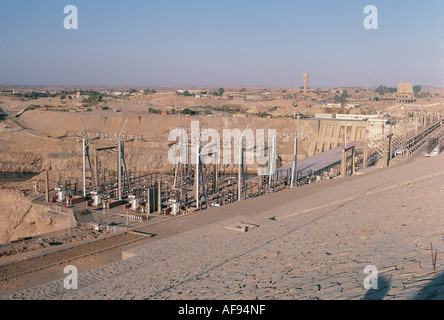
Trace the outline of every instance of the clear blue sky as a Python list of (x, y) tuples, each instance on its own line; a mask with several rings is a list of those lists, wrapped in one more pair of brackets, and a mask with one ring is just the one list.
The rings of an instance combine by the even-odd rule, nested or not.
[[(409, 0), (312, 0), (136, 0), (126, 1), (104, 0), (0, 0), (0, 83), (9, 84), (143, 86), (171, 85), (176, 86), (222, 86), (231, 84), (290, 87), (303, 85), (302, 73), (310, 73), (310, 87), (342, 86), (383, 84), (394, 86), (401, 82), (444, 87), (444, 0), (413, 1)], [(376, 5), (379, 15), (379, 30), (367, 30), (363, 27), (364, 7), (369, 4)], [(79, 30), (64, 30), (64, 7), (70, 4), (78, 6)]]

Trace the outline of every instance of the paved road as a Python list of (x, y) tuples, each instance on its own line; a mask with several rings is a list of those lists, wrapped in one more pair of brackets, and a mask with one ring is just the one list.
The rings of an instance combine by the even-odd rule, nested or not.
[[(369, 172), (364, 175), (358, 175), (342, 179), (338, 179), (323, 181), (300, 187), (269, 194), (256, 198), (249, 199), (227, 205), (220, 207), (202, 211), (194, 214), (182, 217), (178, 219), (147, 227), (138, 229), (139, 230), (157, 235), (150, 241), (154, 241), (178, 234), (224, 220), (240, 215), (249, 217), (272, 211), (280, 207), (284, 207), (297, 201), (321, 191), (325, 191), (331, 188), (336, 188), (343, 184), (348, 182), (362, 179), (370, 175), (390, 169), (396, 166), (408, 164), (423, 156), (426, 146), (424, 145), (408, 158), (403, 159), (401, 158), (393, 159), (390, 167), (378, 169)], [(273, 218), (271, 214), (270, 218)]]

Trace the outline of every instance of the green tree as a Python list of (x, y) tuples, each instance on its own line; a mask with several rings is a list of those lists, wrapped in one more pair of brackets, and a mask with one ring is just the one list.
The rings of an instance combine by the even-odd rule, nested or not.
[(152, 94), (156, 93), (156, 90), (152, 89), (148, 89), (150, 88), (146, 89), (142, 92), (145, 94), (149, 94), (154, 93)]
[(386, 93), (393, 93), (397, 92), (397, 88), (387, 87), (388, 86), (379, 85), (375, 90), (375, 92), (381, 95), (384, 95)]
[(149, 106), (148, 111), (150, 114), (160, 114), (161, 112), (160, 110), (154, 109), (150, 107)]
[(337, 95), (335, 95), (334, 99), (334, 103), (337, 104), (337, 103), (341, 103), (343, 102), (343, 98), (341, 96)]
[(198, 113), (197, 111), (192, 110), (188, 108), (186, 108), (180, 112), (182, 113), (180, 114), (185, 114), (194, 115)]
[(224, 88), (220, 88), (218, 89), (218, 93), (221, 97), (223, 95), (225, 91)]
[(421, 92), (422, 88), (421, 85), (417, 85), (413, 86), (414, 95), (415, 94), (419, 94), (417, 93)]

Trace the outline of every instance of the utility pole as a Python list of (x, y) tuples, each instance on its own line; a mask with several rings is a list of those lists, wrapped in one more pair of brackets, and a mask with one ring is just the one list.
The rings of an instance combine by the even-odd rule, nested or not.
[(272, 180), (272, 176), (274, 172), (275, 168), (276, 154), (276, 139), (274, 136), (271, 148), (271, 152), (269, 146), (269, 161), (268, 165), (269, 169), (269, 191), (271, 188)]
[(295, 185), (295, 180), (297, 173), (297, 144), (298, 140), (299, 139), (295, 138), (294, 147), (294, 153), (293, 162), (291, 180), (291, 187), (292, 189)]
[(363, 168), (365, 169), (367, 168), (368, 156), (368, 129), (366, 129), (366, 137), (364, 150), (363, 163)]
[[(147, 199), (146, 208), (147, 214), (149, 214), (151, 214), (151, 202), (150, 193), (151, 189), (149, 187), (147, 190)], [(148, 215), (147, 216), (148, 219)]]
[(241, 180), (242, 180), (241, 176), (242, 164), (243, 166), (242, 160), (243, 152), (242, 145), (240, 145), (239, 148), (239, 159), (238, 176), (238, 201), (242, 200), (241, 199)]
[(157, 210), (160, 215), (162, 213), (162, 209), (161, 192), (161, 179), (157, 179), (158, 198), (158, 208)]
[(87, 143), (85, 138), (83, 138), (82, 143), (83, 164), (83, 195), (85, 199), (86, 197), (86, 143)]
[(95, 156), (95, 177), (96, 187), (96, 191), (98, 191), (99, 182), (98, 179), (98, 156), (97, 151), (96, 149)]
[(352, 148), (352, 170), (351, 175), (354, 175), (355, 173), (355, 150), (354, 146), (350, 148)]
[(414, 114), (415, 128), (415, 135), (417, 134), (418, 130), (418, 114), (416, 110)]
[(196, 161), (195, 174), (195, 178), (196, 196), (196, 209), (200, 208), (199, 207), (199, 161), (200, 155), (199, 144), (197, 144), (196, 147)]
[(347, 163), (346, 165), (347, 159), (346, 151), (347, 135), (347, 126), (345, 126), (342, 151), (341, 168), (341, 176), (342, 178), (346, 177)]
[(219, 155), (217, 152), (216, 155), (213, 172), (214, 176), (214, 183), (213, 192), (216, 193), (218, 192), (218, 183), (219, 165), (218, 166), (219, 159)]
[(391, 147), (391, 141), (393, 134), (391, 133), (386, 137), (385, 142), (385, 159), (384, 163), (386, 167), (390, 165), (389, 164), (391, 159), (391, 152), (392, 154)]
[(403, 116), (403, 135), (402, 149), (402, 154), (404, 157), (407, 141), (407, 122), (409, 118), (408, 113), (409, 112), (404, 111)]
[(122, 198), (122, 187), (121, 185), (122, 181), (122, 177), (121, 158), (121, 153), (122, 149), (121, 148), (121, 140), (119, 140), (118, 143), (118, 159), (117, 164), (118, 168), (118, 198), (121, 202)]
[(47, 169), (46, 174), (46, 184), (45, 188), (46, 202), (49, 202), (49, 172)]

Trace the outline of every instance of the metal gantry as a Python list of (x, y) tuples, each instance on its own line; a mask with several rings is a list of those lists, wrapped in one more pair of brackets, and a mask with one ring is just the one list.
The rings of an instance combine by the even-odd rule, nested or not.
[[(117, 150), (117, 173), (118, 179), (117, 183), (118, 199), (122, 201), (122, 170), (124, 170), (128, 188), (129, 190), (131, 187), (131, 183), (128, 174), (125, 158), (125, 142), (130, 141), (143, 141), (143, 136), (139, 135), (126, 135), (125, 133), (127, 126), (128, 120), (127, 118), (119, 134), (110, 134), (86, 132), (82, 119), (80, 120), (82, 128), (82, 132), (75, 132), (70, 135), (74, 137), (82, 138), (82, 151), (83, 173), (83, 197), (87, 197), (86, 171), (87, 161), (91, 174), (92, 180), (97, 192), (98, 190), (98, 158), (97, 153), (101, 151), (110, 150)], [(89, 150), (90, 146), (94, 140), (99, 140), (97, 139), (114, 141), (116, 144), (115, 146), (100, 148), (96, 148), (96, 157), (95, 170), (92, 168)]]
[[(202, 148), (204, 143), (206, 148), (210, 149), (217, 146), (215, 141), (208, 144), (208, 141), (203, 141), (200, 137), (196, 139), (184, 139), (181, 135), (178, 142), (173, 142), (169, 145), (170, 147), (174, 145), (176, 157), (179, 150), (182, 155), (175, 159), (176, 160), (174, 178), (174, 185), (176, 185), (177, 173), (181, 165), (185, 165), (189, 166), (188, 159), (188, 152), (192, 147), (196, 147), (195, 158), (194, 182), (196, 195), (196, 209), (200, 209), (200, 189), (202, 188), (206, 206), (208, 206), (208, 192), (204, 177), (203, 168), (203, 157), (208, 156), (213, 156), (214, 161), (213, 166), (213, 192), (217, 191), (218, 181), (221, 149), (234, 147), (234, 151), (238, 154), (238, 178), (237, 197), (238, 201), (242, 200), (242, 186), (244, 191), (244, 200), (248, 197), (247, 193), (244, 151), (254, 149), (255, 147), (250, 145), (248, 141), (242, 141), (238, 142), (224, 139), (220, 141), (218, 151), (214, 152), (203, 152)], [(275, 159), (276, 148), (265, 147), (264, 143), (264, 147), (269, 150), (269, 159)], [(275, 138), (272, 145), (275, 145), (276, 141)], [(182, 154), (186, 149), (185, 156)], [(185, 159), (185, 163), (180, 163)]]

